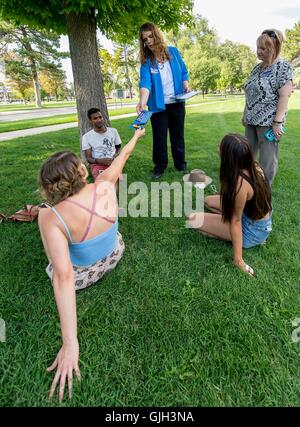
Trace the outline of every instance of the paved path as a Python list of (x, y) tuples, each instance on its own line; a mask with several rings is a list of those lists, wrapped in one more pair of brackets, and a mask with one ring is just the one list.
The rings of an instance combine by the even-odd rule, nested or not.
[[(0, 142), (16, 138), (44, 133), (66, 129), (75, 127), (79, 124), (76, 122), (54, 125), (40, 127), (15, 131), (0, 133)], [(217, 103), (234, 101), (237, 99), (229, 99), (225, 100), (221, 100), (204, 103), (201, 103), (188, 105), (185, 107), (189, 108)], [(111, 121), (128, 117), (132, 117), (136, 116), (136, 113), (130, 113), (111, 117), (110, 119)], [(236, 98), (239, 99), (241, 98)]]
[[(50, 132), (57, 131), (70, 128), (77, 127), (78, 123), (76, 122), (72, 122), (70, 123), (60, 124), (48, 126), (39, 127), (8, 132), (0, 133), (0, 142), (11, 139), (33, 135)], [(136, 116), (136, 113), (127, 113), (129, 114), (125, 114), (111, 117), (110, 120), (114, 120), (123, 118)]]
[[(76, 114), (77, 112), (75, 105), (74, 107), (64, 107), (41, 109), (27, 110), (23, 110), (4, 112), (0, 112), (0, 122), (9, 122), (13, 121), (40, 118), (49, 117), (53, 116), (60, 115)], [(107, 109), (120, 109), (124, 107), (131, 106), (135, 106), (135, 104), (126, 103), (122, 103), (122, 107), (120, 104), (109, 104)]]

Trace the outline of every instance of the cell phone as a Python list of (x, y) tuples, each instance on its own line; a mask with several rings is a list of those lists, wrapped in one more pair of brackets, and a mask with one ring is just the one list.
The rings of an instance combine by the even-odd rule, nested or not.
[(151, 111), (143, 110), (133, 122), (130, 126), (130, 127), (135, 129), (142, 128), (140, 129), (144, 128), (147, 123), (150, 119), (153, 113)]
[[(271, 142), (276, 141), (276, 139), (272, 128), (270, 128), (264, 135), (267, 140)], [(285, 127), (281, 126), (281, 129), (284, 133), (285, 131)]]

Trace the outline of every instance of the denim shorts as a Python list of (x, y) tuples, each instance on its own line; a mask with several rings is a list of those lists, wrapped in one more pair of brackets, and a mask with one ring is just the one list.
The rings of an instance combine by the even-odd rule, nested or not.
[(272, 230), (272, 213), (267, 219), (253, 220), (248, 217), (243, 212), (242, 217), (242, 230), (243, 248), (249, 248), (263, 243), (267, 239), (269, 235)]

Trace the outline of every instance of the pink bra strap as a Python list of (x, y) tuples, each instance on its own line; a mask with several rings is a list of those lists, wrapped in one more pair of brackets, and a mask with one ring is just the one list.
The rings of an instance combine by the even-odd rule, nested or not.
[(94, 187), (93, 200), (92, 204), (92, 208), (90, 209), (80, 203), (76, 201), (66, 199), (65, 202), (67, 202), (82, 208), (90, 213), (89, 223), (88, 224), (85, 232), (80, 242), (83, 242), (86, 238), (91, 228), (92, 220), (94, 215), (109, 222), (113, 224), (116, 220), (112, 220), (106, 217), (101, 216), (95, 212), (96, 200), (96, 191), (97, 185), (95, 182)]
[(90, 215), (89, 222), (86, 230), (81, 240), (79, 241), (81, 242), (85, 240), (90, 230), (92, 222), (94, 212), (96, 203), (96, 183), (94, 186), (93, 200), (92, 207), (92, 211)]
[(64, 201), (75, 205), (82, 208), (83, 209), (92, 214), (111, 223), (114, 223), (115, 221), (114, 219), (110, 219), (110, 218), (99, 215), (97, 212), (94, 212), (90, 209), (78, 202), (72, 200), (68, 200), (68, 199)]

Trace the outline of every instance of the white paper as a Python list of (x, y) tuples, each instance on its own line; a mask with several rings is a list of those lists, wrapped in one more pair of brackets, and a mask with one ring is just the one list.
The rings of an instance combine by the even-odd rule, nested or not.
[(198, 94), (199, 92), (194, 90), (186, 93), (179, 94), (174, 97), (171, 97), (176, 99), (179, 100), (185, 100), (190, 98)]

